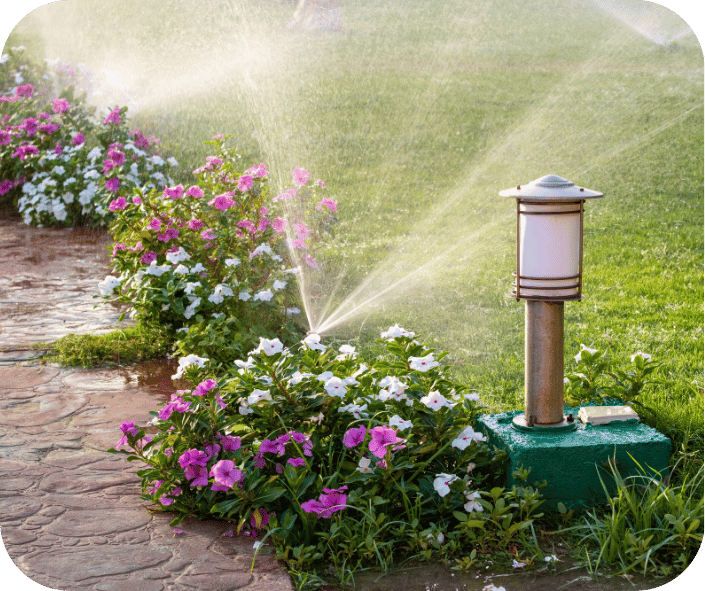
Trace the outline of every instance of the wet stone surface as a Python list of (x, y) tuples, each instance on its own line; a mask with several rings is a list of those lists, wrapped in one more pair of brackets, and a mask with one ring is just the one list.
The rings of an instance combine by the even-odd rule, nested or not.
[(184, 533), (175, 536), (169, 524), (173, 514), (149, 512), (140, 499), (138, 466), (106, 451), (122, 437), (118, 426), (127, 419), (143, 424), (152, 418), (148, 413), (175, 390), (169, 378), (175, 367), (157, 362), (138, 368), (88, 371), (36, 365), (37, 352), (30, 348), (33, 343), (53, 340), (70, 333), (100, 333), (116, 328), (119, 312), (110, 308), (93, 309), (97, 283), (108, 274), (108, 239), (104, 232), (39, 229), (24, 226), (18, 218), (0, 214), (0, 534), (11, 559), (28, 578), (51, 589), (105, 591), (179, 591), (208, 590), (288, 591), (293, 588), (288, 575), (270, 552), (259, 553), (254, 571), (249, 572), (254, 553), (252, 538), (223, 537), (233, 526), (225, 523), (187, 520), (178, 526)]

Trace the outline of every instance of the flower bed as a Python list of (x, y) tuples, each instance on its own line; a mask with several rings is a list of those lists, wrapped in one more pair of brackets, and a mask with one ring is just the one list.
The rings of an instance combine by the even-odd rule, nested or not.
[(139, 471), (145, 500), (153, 501), (158, 509), (175, 512), (174, 526), (187, 516), (214, 517), (233, 522), (237, 530), (255, 536), (265, 532), (276, 544), (278, 555), (295, 571), (312, 569), (321, 559), (338, 567), (356, 568), (371, 563), (387, 566), (400, 556), (412, 554), (451, 556), (480, 547), (506, 547), (531, 525), (540, 501), (537, 489), (516, 487), (511, 492), (494, 485), (502, 473), (504, 456), (487, 447), (484, 436), (473, 429), (474, 418), (483, 407), (477, 394), (447, 378), (438, 362), (445, 356), (416, 341), (413, 334), (395, 325), (381, 335), (388, 354), (384, 358), (365, 363), (349, 345), (332, 351), (314, 333), (288, 349), (279, 339), (262, 339), (246, 358), (234, 359), (225, 371), (215, 374), (209, 359), (193, 355), (182, 358), (176, 377), (190, 379), (194, 388), (178, 391), (155, 415), (151, 425), (122, 424), (123, 436), (114, 450), (147, 465)]

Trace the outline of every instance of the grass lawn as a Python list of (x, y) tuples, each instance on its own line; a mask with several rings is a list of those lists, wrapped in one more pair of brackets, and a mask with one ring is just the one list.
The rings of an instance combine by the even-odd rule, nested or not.
[[(186, 0), (173, 0), (167, 12), (157, 3), (124, 2), (113, 6), (73, 0), (46, 9), (83, 32), (78, 42), (65, 44), (59, 25), (49, 29), (39, 10), (9, 38), (42, 56), (85, 62), (88, 68), (113, 70), (136, 127), (157, 136), (187, 171), (199, 166), (208, 153), (202, 143), (215, 133), (232, 134), (231, 141), (253, 165), (262, 160), (284, 185), (293, 167), (301, 165), (325, 181), (340, 210), (336, 238), (322, 255), (326, 271), (308, 280), (317, 324), (331, 317), (330, 336), (374, 354), (378, 332), (397, 322), (449, 352), (455, 376), (477, 390), (493, 412), (523, 407), (523, 305), (509, 298), (515, 261), (515, 203), (497, 192), (551, 173), (604, 193), (604, 198), (586, 203), (583, 302), (566, 302), (565, 329), (566, 368), (570, 369), (581, 344), (606, 351), (618, 367), (627, 368), (631, 354), (642, 350), (662, 364), (641, 402), (657, 410), (659, 425), (678, 444), (702, 451), (703, 412), (703, 55), (694, 35), (683, 34), (674, 44), (661, 45), (591, 2), (579, 0), (459, 0), (341, 1), (345, 33), (300, 35), (285, 28), (293, 3), (223, 0), (207, 13)], [(662, 22), (675, 36), (687, 26), (672, 14)], [(109, 40), (97, 23), (113, 23)]]

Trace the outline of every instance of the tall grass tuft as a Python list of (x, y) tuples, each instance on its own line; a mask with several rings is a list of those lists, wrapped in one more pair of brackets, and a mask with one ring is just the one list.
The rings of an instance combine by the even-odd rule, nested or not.
[(640, 571), (645, 575), (666, 576), (675, 571), (685, 570), (699, 549), (703, 536), (703, 472), (690, 473), (680, 483), (673, 483), (653, 469), (644, 468), (637, 462), (638, 474), (628, 477), (622, 477), (614, 462), (610, 462), (609, 470), (617, 488), (610, 494), (603, 480), (603, 485), (607, 498), (606, 510), (595, 509), (584, 516), (585, 523), (575, 527), (575, 531), (582, 535), (581, 544), (584, 548), (589, 569), (596, 572), (602, 565), (617, 566), (621, 573)]

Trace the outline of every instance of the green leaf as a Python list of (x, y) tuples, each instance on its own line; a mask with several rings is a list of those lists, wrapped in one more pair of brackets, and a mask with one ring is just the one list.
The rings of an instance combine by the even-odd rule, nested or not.
[(458, 511), (453, 511), (453, 515), (455, 516), (457, 520), (464, 523), (468, 521), (468, 514)]
[(281, 496), (286, 493), (286, 489), (281, 487), (276, 487), (268, 490), (260, 494), (253, 500), (253, 504), (260, 506), (269, 503), (273, 501)]

